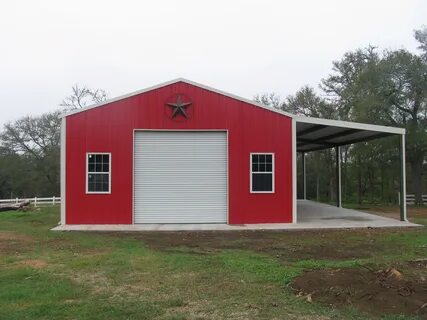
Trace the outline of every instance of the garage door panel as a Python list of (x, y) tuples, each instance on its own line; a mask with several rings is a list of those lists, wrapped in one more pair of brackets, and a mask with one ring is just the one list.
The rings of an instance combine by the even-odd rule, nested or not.
[(227, 223), (227, 137), (225, 132), (192, 132), (154, 131), (146, 132), (142, 131), (135, 134), (134, 179), (134, 216), (135, 223)]

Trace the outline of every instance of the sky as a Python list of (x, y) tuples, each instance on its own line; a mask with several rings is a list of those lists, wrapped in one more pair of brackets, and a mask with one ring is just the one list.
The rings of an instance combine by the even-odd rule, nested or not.
[(75, 0), (71, 1), (51, 0), (26, 1), (16, 0), (1, 0), (0, 5), (0, 125), (27, 115), (37, 115), (57, 109), (63, 98), (71, 93), (71, 87), (76, 83), (106, 90), (111, 98), (180, 77), (202, 83), (250, 99), (257, 93), (275, 92), (283, 96), (293, 93), (306, 84), (314, 87), (331, 72), (332, 61), (340, 59), (345, 52), (369, 45), (374, 45), (382, 49), (406, 48), (415, 52), (417, 44), (413, 37), (413, 31), (427, 25), (427, 0), (301, 0), (285, 1), (217, 0), (213, 1), (191, 0), (119, 1)]

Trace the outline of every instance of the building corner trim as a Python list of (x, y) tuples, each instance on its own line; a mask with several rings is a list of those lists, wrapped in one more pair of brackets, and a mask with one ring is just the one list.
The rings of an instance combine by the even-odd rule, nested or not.
[(65, 226), (66, 222), (66, 117), (63, 117), (61, 123), (61, 127), (60, 150), (60, 193), (61, 197), (60, 214), (60, 224)]
[(296, 134), (296, 119), (292, 118), (292, 223), (295, 224), (297, 223), (297, 189), (296, 191), (297, 185), (297, 150), (296, 143), (297, 145)]

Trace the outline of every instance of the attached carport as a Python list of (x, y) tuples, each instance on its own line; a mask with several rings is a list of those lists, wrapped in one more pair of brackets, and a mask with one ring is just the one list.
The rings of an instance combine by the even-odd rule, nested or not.
[[(398, 136), (400, 142), (399, 146), (400, 162), (400, 221), (407, 221), (406, 206), (405, 144), (405, 129), (343, 121), (306, 117), (294, 117), (294, 137), (295, 141), (294, 160), (294, 167), (296, 168), (296, 158), (297, 152), (301, 154), (302, 168), (302, 189), (303, 191), (302, 200), (306, 200), (306, 172), (305, 157), (308, 152), (334, 148), (335, 150), (336, 160), (336, 206), (341, 209), (341, 168), (340, 147), (343, 146), (372, 140), (390, 136)], [(294, 209), (294, 222), (297, 222), (299, 217), (298, 211), (305, 206), (301, 201)], [(294, 189), (296, 190), (296, 169), (294, 173)], [(308, 207), (314, 209), (315, 203), (310, 203)], [(321, 207), (319, 212), (325, 212)], [(295, 191), (294, 198), (297, 204)], [(307, 210), (307, 204), (304, 209)]]

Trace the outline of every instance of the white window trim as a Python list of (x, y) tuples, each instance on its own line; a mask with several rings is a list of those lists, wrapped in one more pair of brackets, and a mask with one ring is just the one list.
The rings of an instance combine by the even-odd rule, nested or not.
[[(250, 193), (275, 193), (275, 153), (267, 152), (253, 152), (255, 153), (250, 153), (250, 171), (249, 169), (250, 177)], [(252, 172), (252, 155), (271, 155), (272, 157), (272, 172), (271, 170), (272, 178), (272, 190), (270, 191), (253, 191), (252, 184), (252, 175), (257, 173)], [(271, 173), (269, 172), (259, 172), (262, 173)]]
[[(86, 155), (86, 194), (111, 194), (111, 167), (112, 159), (111, 152), (87, 152)], [(108, 174), (109, 178), (109, 190), (107, 191), (89, 191), (88, 188), (88, 182), (89, 176), (88, 178), (89, 173), (88, 169), (89, 155), (109, 155), (109, 170)], [(98, 172), (101, 173), (103, 172)], [(95, 174), (97, 173), (92, 173)]]

